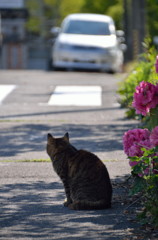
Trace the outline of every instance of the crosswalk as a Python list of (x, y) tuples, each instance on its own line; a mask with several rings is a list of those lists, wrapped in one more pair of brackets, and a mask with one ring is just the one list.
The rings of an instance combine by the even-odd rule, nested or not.
[(100, 86), (57, 86), (54, 91), (52, 95), (49, 100), (48, 105), (65, 106), (101, 106), (101, 92), (102, 90)]
[[(102, 90), (101, 86), (56, 86), (54, 90), (50, 96), (47, 103), (45, 103), (49, 106), (101, 106), (102, 104)], [(5, 99), (10, 95), (17, 86), (15, 85), (0, 85), (0, 104), (2, 104), (4, 100)]]
[(1, 105), (3, 101), (16, 87), (16, 85), (0, 85), (0, 103)]

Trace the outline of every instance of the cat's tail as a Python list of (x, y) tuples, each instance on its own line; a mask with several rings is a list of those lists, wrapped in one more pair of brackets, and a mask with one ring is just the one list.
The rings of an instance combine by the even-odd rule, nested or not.
[(71, 204), (68, 207), (73, 210), (97, 210), (111, 208), (111, 203), (106, 203), (105, 200), (93, 201), (81, 200), (83, 201), (75, 201)]

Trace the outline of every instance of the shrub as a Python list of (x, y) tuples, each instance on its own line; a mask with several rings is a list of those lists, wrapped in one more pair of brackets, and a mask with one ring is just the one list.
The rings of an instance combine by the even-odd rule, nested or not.
[(154, 227), (158, 227), (158, 84), (155, 85), (148, 82), (142, 81), (136, 88), (134, 95), (133, 105), (138, 113), (148, 117), (150, 122), (150, 129), (136, 129), (130, 130), (125, 133), (123, 137), (123, 144), (124, 150), (128, 157), (131, 168), (131, 172), (134, 177), (134, 183), (132, 187), (131, 194), (141, 193), (143, 197), (144, 203), (143, 201), (144, 206), (143, 210), (139, 216), (139, 217), (143, 223), (151, 223)]
[(140, 61), (137, 63), (133, 71), (130, 72), (126, 79), (121, 82), (120, 81), (118, 92), (120, 96), (119, 103), (120, 103), (122, 107), (127, 108), (126, 115), (127, 117), (132, 118), (136, 118), (142, 119), (142, 117), (138, 116), (132, 106), (133, 96), (136, 86), (142, 81), (151, 83), (153, 84), (157, 82), (158, 78), (158, 77), (155, 73), (155, 66), (156, 51), (154, 47), (151, 47), (151, 40), (147, 39), (144, 44), (145, 52), (141, 57)]

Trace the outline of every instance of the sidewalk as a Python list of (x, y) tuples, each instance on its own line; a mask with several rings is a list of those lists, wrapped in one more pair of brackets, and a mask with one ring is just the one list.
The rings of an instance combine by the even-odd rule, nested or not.
[[(125, 213), (127, 197), (127, 189), (120, 184), (123, 180), (124, 172), (120, 165), (120, 162), (109, 162), (106, 164), (112, 176), (114, 189), (113, 200), (113, 205), (112, 209), (95, 211), (73, 211), (68, 209), (63, 206), (63, 202), (65, 197), (62, 185), (58, 178), (52, 169), (51, 163), (23, 163), (0, 163), (1, 173), (0, 179), (1, 189), (1, 204), (0, 239), (53, 239), (76, 239), (82, 240), (87, 239), (118, 239), (122, 240), (129, 239), (134, 239), (135, 234), (139, 227), (137, 223), (131, 221), (130, 217)], [(119, 171), (122, 176), (117, 178), (115, 169), (121, 168)]]
[[(39, 159), (39, 155), (43, 159), (49, 158), (45, 151), (46, 135), (42, 134), (41, 139), (32, 133), (40, 128), (40, 133), (49, 131), (51, 126), (44, 124), (38, 124), (28, 123), (30, 124), (16, 123), (2, 123), (3, 130), (10, 129), (9, 135), (12, 135), (12, 131), (23, 137), (23, 142), (20, 144), (15, 153), (15, 146), (8, 145), (8, 149), (12, 147), (12, 156), (0, 157), (0, 177), (1, 193), (0, 197), (1, 201), (0, 239), (6, 240), (13, 239), (23, 239), (27, 240), (32, 239), (79, 240), (94, 240), (99, 239), (106, 240), (113, 240), (146, 239), (138, 234), (140, 227), (138, 223), (134, 221), (135, 206), (125, 211), (130, 203), (128, 195), (128, 187), (124, 182), (130, 172), (128, 161), (124, 155), (120, 141), (122, 129), (127, 128), (130, 123), (123, 119), (115, 123), (115, 132), (113, 129), (113, 123), (110, 131), (109, 126), (104, 126), (104, 130), (111, 132), (106, 139), (102, 139), (101, 134), (103, 130), (103, 125), (97, 130), (96, 127), (88, 125), (76, 125), (71, 124), (65, 128), (71, 128), (71, 135), (73, 144), (79, 148), (83, 145), (86, 148), (93, 148), (94, 152), (102, 158), (108, 169), (113, 185), (113, 198), (112, 209), (96, 211), (71, 211), (63, 206), (63, 202), (65, 197), (63, 187), (59, 179), (54, 172), (52, 167), (51, 162), (16, 162), (19, 160)], [(106, 146), (106, 151), (98, 150), (99, 147), (104, 147), (103, 142)], [(79, 129), (83, 132), (82, 138), (78, 137)], [(15, 145), (22, 140), (22, 139), (16, 140)], [(60, 124), (53, 128), (60, 128)], [(32, 141), (28, 141), (31, 135)], [(100, 131), (99, 137), (97, 131)], [(43, 147), (41, 150), (39, 146)], [(92, 140), (90, 135), (93, 136)], [(110, 135), (113, 132), (113, 136)]]
[[(129, 240), (140, 239), (144, 240), (157, 238), (148, 236), (146, 232), (141, 229), (139, 224), (135, 221), (136, 205), (132, 205), (128, 193), (129, 187), (126, 180), (130, 173), (128, 162), (122, 148), (122, 136), (124, 132), (131, 128), (136, 127), (137, 122), (130, 120), (124, 120), (124, 109), (120, 109), (118, 105), (114, 105), (115, 98), (114, 94), (118, 80), (108, 76), (111, 79), (110, 84), (103, 79), (99, 81), (106, 86), (102, 86), (105, 93), (103, 97), (104, 106), (99, 108), (75, 108), (71, 107), (66, 109), (60, 107), (51, 109), (45, 106), (40, 106), (41, 113), (38, 106), (32, 104), (32, 110), (29, 105), (24, 105), (20, 110), (19, 108), (13, 109), (16, 104), (11, 106), (8, 103), (8, 110), (4, 113), (4, 106), (1, 106), (1, 114), (0, 147), (1, 151), (0, 158), (0, 239), (4, 240), (17, 239), (25, 240), (36, 239), (47, 240), (45, 239), (64, 240)], [(112, 209), (95, 211), (73, 211), (68, 209), (63, 206), (63, 202), (65, 197), (63, 187), (60, 180), (54, 172), (52, 167), (51, 162), (33, 162), (36, 160), (44, 160), (48, 159), (45, 149), (46, 143), (47, 133), (50, 132), (58, 136), (63, 136), (68, 130), (71, 143), (78, 149), (82, 148), (91, 151), (100, 157), (107, 166), (113, 185), (113, 198)], [(44, 87), (52, 83), (52, 77), (49, 79), (44, 78)], [(30, 86), (28, 91), (25, 95), (29, 94), (34, 97)], [(38, 81), (43, 78), (43, 76), (38, 75)], [(18, 92), (19, 96), (23, 96), (19, 88)], [(42, 86), (41, 94), (45, 99), (46, 93), (42, 95)], [(14, 113), (11, 114), (12, 108)]]

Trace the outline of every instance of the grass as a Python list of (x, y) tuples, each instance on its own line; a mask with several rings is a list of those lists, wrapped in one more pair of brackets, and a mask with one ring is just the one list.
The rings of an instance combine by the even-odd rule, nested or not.
[[(16, 162), (18, 162), (16, 163), (21, 162), (29, 162), (27, 163), (34, 162), (39, 162), (37, 163), (42, 162), (50, 162), (52, 161), (48, 158), (49, 159), (31, 159), (17, 160), (8, 160), (10, 159), (6, 160), (1, 160), (0, 162), (5, 163), (13, 162), (11, 163)], [(105, 159), (107, 160), (102, 160), (102, 162), (117, 162), (117, 160), (111, 159)]]
[(21, 162), (50, 162), (52, 161), (48, 158), (49, 159), (32, 159), (28, 160), (30, 159), (20, 160), (1, 160), (0, 162), (6, 163), (11, 162), (18, 162), (16, 163)]
[[(46, 121), (44, 120), (45, 121), (41, 120), (36, 120), (30, 119), (32, 120), (28, 119), (29, 120), (22, 119), (18, 119), (14, 118), (16, 119), (0, 119), (0, 123), (41, 123), (46, 122), (50, 123), (48, 122), (52, 123), (52, 119), (47, 119)], [(58, 120), (54, 120), (54, 122), (60, 122), (62, 123), (67, 122), (63, 119), (56, 119)]]

